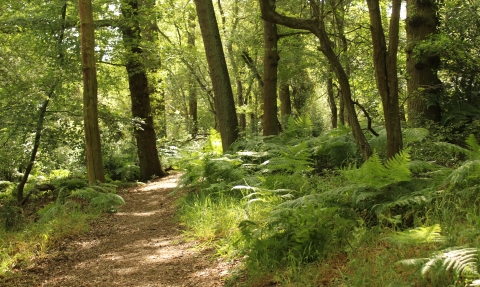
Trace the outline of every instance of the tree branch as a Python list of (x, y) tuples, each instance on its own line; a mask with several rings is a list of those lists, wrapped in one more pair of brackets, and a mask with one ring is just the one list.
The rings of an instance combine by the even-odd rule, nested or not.
[(357, 105), (362, 111), (365, 115), (367, 119), (368, 123), (367, 129), (375, 136), (378, 137), (379, 135), (374, 129), (373, 131), (372, 124), (372, 120), (365, 108), (357, 101), (353, 101), (353, 104)]

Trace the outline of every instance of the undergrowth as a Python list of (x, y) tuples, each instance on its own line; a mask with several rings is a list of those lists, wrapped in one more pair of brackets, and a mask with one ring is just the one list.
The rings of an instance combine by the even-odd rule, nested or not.
[(26, 206), (20, 206), (11, 195), (14, 189), (0, 201), (0, 277), (11, 276), (15, 275), (17, 270), (29, 267), (35, 259), (45, 256), (46, 251), (57, 242), (68, 236), (74, 236), (85, 232), (88, 228), (90, 221), (95, 219), (105, 212), (115, 212), (118, 206), (125, 203), (122, 197), (116, 194), (116, 186), (109, 184), (101, 184), (90, 187), (84, 179), (73, 179), (62, 178), (52, 180), (56, 188), (52, 191), (40, 192), (31, 196)]
[[(182, 176), (181, 189), (185, 194), (179, 204), (179, 217), (190, 237), (200, 239), (217, 248), (219, 255), (231, 258), (243, 258), (242, 271), (247, 274), (247, 281), (232, 276), (229, 285), (263, 286), (264, 282), (277, 282), (285, 286), (473, 286), (480, 282), (478, 256), (480, 233), (480, 214), (477, 202), (478, 195), (480, 147), (474, 137), (470, 136), (465, 147), (440, 142), (435, 144), (443, 153), (447, 150), (453, 154), (463, 154), (466, 160), (452, 165), (420, 157), (417, 148), (423, 148), (428, 132), (423, 129), (404, 129), (404, 140), (406, 149), (387, 161), (378, 152), (365, 162), (361, 160), (347, 129), (337, 129), (316, 137), (306, 135), (305, 121), (289, 121), (288, 130), (278, 137), (258, 137), (234, 144), (233, 153), (225, 154), (217, 153), (208, 147), (201, 152), (194, 153), (183, 163), (186, 173)], [(378, 138), (371, 139), (372, 146), (381, 146), (385, 136), (381, 132)]]

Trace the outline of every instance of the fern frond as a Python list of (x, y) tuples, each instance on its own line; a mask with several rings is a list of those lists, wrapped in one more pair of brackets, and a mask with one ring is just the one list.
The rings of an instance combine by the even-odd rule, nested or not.
[(90, 187), (87, 187), (85, 188), (73, 191), (70, 196), (71, 197), (75, 197), (83, 199), (89, 201), (96, 197), (100, 194), (100, 192)]
[(420, 142), (424, 140), (428, 134), (429, 132), (427, 129), (423, 128), (408, 128), (402, 130), (403, 136), (403, 142), (404, 146), (407, 146), (412, 143), (416, 142)]
[(444, 272), (452, 270), (457, 276), (469, 274), (478, 274), (478, 251), (476, 248), (454, 247), (443, 250), (431, 258), (429, 260), (423, 267), (421, 271), (422, 275), (424, 276), (430, 271), (441, 263), (441, 266)]
[(462, 166), (461, 166), (453, 171), (446, 179), (446, 180), (454, 185), (457, 185), (461, 183), (468, 183), (468, 181), (474, 179), (478, 179), (480, 176), (480, 160), (473, 160), (465, 162)]
[(480, 146), (475, 137), (473, 134), (470, 134), (466, 141), (467, 144), (471, 151), (471, 152), (469, 155), (471, 160), (480, 159)]
[(374, 154), (359, 168), (349, 167), (351, 168), (342, 171), (342, 173), (350, 182), (379, 188), (398, 182), (411, 180), (411, 173), (407, 166), (410, 158), (407, 151), (403, 150), (389, 160), (383, 165), (378, 155)]
[(466, 149), (454, 144), (443, 142), (437, 142), (434, 144), (445, 149), (451, 152), (463, 154), (469, 154), (470, 150)]
[(412, 172), (417, 173), (428, 171), (435, 171), (440, 169), (441, 167), (436, 164), (432, 162), (428, 162), (417, 160), (413, 160), (415, 161), (411, 161), (406, 165), (408, 169)]
[(425, 227), (421, 227), (401, 232), (398, 232), (394, 235), (383, 238), (386, 240), (393, 243), (401, 245), (415, 245), (425, 243), (440, 242), (444, 242), (445, 237), (441, 235), (441, 228), (439, 224), (434, 224), (436, 225)]

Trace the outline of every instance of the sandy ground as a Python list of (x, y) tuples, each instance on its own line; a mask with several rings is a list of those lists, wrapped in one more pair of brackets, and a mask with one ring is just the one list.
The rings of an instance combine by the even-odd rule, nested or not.
[(50, 252), (49, 256), (35, 266), (25, 271), (22, 276), (8, 282), (0, 282), (0, 286), (97, 286), (136, 286), (141, 287), (166, 286), (223, 286), (232, 266), (213, 257), (212, 250), (200, 251), (195, 242), (185, 241), (179, 224), (174, 221), (174, 197), (169, 195), (177, 184), (179, 175), (175, 174), (119, 194), (125, 199), (126, 203), (117, 214), (108, 215), (96, 222), (86, 234), (66, 240)]

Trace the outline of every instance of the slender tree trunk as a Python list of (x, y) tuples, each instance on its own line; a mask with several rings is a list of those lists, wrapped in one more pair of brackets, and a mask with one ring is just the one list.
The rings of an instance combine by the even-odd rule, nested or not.
[(411, 126), (423, 126), (422, 120), (428, 120), (439, 122), (441, 119), (441, 111), (439, 101), (440, 94), (442, 91), (442, 84), (437, 75), (437, 71), (440, 64), (440, 58), (438, 54), (423, 55), (419, 57), (415, 57), (413, 52), (416, 46), (421, 42), (437, 32), (438, 21), (437, 12), (438, 8), (435, 0), (407, 0), (407, 17), (406, 21), (407, 43), (406, 51), (407, 55), (406, 69), (408, 74), (407, 81), (407, 90), (408, 96), (407, 103), (408, 121)]
[(49, 104), (49, 98), (44, 99), (39, 111), (39, 117), (37, 122), (36, 131), (33, 148), (32, 149), (29, 162), (25, 170), (21, 180), (17, 187), (17, 202), (23, 202), (24, 187), (28, 179), (30, 173), (34, 165), (37, 152), (40, 145), (40, 141), (43, 128), (44, 119), (48, 104)]
[(143, 50), (140, 44), (142, 40), (140, 34), (141, 30), (138, 17), (138, 0), (129, 0), (122, 3), (122, 12), (125, 19), (128, 24), (121, 27), (124, 45), (129, 54), (126, 60), (126, 70), (127, 70), (132, 107), (132, 116), (138, 122), (134, 132), (137, 144), (137, 154), (139, 159), (140, 175), (140, 180), (145, 181), (150, 179), (154, 176), (162, 176), (166, 175), (161, 166), (156, 145), (156, 134), (154, 129), (153, 118), (151, 111), (150, 94), (150, 86), (148, 81), (147, 70), (144, 63)]
[(389, 29), (389, 34), (388, 51), (383, 28), (379, 5), (379, 0), (367, 0), (367, 3), (369, 11), (374, 57), (375, 76), (377, 85), (382, 101), (387, 137), (387, 150), (386, 154), (387, 160), (396, 154), (401, 151), (403, 145), (400, 120), (397, 69), (397, 56), (399, 36), (399, 25), (401, 0), (393, 0)]
[(334, 92), (333, 87), (333, 79), (331, 76), (327, 78), (327, 90), (328, 102), (330, 107), (331, 113), (331, 123), (333, 129), (337, 128), (337, 106), (335, 100)]
[[(42, 135), (45, 118), (45, 116), (50, 99), (54, 96), (56, 87), (58, 82), (55, 80), (47, 95), (42, 104), (39, 111), (35, 137), (33, 147), (31, 152), (30, 159), (22, 178), (17, 188), (17, 198), (18, 202), (23, 202), (24, 188), (26, 183), (35, 163), (35, 159), (40, 145), (41, 135)], [(64, 52), (62, 46), (61, 48), (63, 42), (65, 29), (65, 23), (67, 7), (67, 2), (64, 0), (62, 7), (61, 14), (62, 23), (63, 22), (57, 43), (58, 51), (59, 66), (62, 67), (64, 63)]]
[(292, 112), (292, 107), (290, 95), (290, 88), (289, 84), (285, 83), (281, 83), (280, 88), (279, 95), (280, 103), (280, 110), (281, 120), (283, 124), (283, 128), (285, 129), (288, 121), (288, 117), (291, 116)]
[(345, 111), (345, 107), (341, 90), (339, 89), (338, 88), (337, 94), (339, 98), (339, 112), (338, 117), (342, 126), (345, 126), (345, 119), (347, 118), (346, 115)]
[[(192, 138), (196, 138), (198, 131), (198, 105), (197, 92), (194, 83), (195, 82), (193, 73), (191, 74), (191, 78), (189, 89), (189, 96), (188, 101), (189, 109), (188, 107), (189, 122), (191, 126), (190, 131)], [(189, 29), (187, 41), (188, 45), (190, 49), (195, 50), (195, 39), (196, 21), (196, 17), (194, 12), (189, 9), (188, 16), (188, 25)]]
[[(264, 71), (263, 108), (263, 136), (278, 135), (279, 131), (278, 127), (277, 108), (277, 77), (279, 56), (278, 53), (278, 36), (277, 27), (275, 23), (264, 21), (264, 66)], [(270, 1), (271, 9), (275, 9), (275, 0)]]
[(221, 0), (218, 0), (218, 4), (222, 17), (223, 31), (226, 37), (228, 37), (226, 46), (227, 50), (227, 56), (233, 71), (233, 76), (235, 80), (236, 87), (237, 103), (238, 106), (242, 107), (241, 111), (238, 114), (239, 127), (239, 131), (245, 131), (246, 125), (246, 116), (244, 110), (246, 103), (244, 99), (244, 91), (242, 82), (238, 68), (237, 62), (234, 51), (233, 46), (233, 38), (237, 28), (239, 22), (238, 13), (238, 0), (235, 0), (233, 4), (233, 21), (230, 33), (230, 35), (227, 35), (226, 30), (227, 23), (226, 22), (226, 17), (221, 4)]
[(221, 135), (223, 151), (227, 152), (232, 143), (236, 141), (239, 135), (238, 126), (238, 121), (236, 115), (234, 99), (227, 67), (223, 50), (219, 31), (212, 2), (212, 0), (194, 0), (195, 3), (206, 55), (211, 79), (214, 92), (214, 98), (216, 114), (219, 126), (219, 130)]
[(83, 81), (84, 85), (83, 98), (83, 110), (85, 137), (87, 170), (88, 180), (90, 184), (94, 184), (98, 181), (105, 182), (104, 170), (102, 160), (101, 146), (98, 119), (98, 110), (97, 87), (96, 68), (94, 50), (95, 46), (94, 41), (94, 26), (92, 6), (91, 0), (79, 0), (80, 25), (81, 29), (81, 43), (82, 59)]

